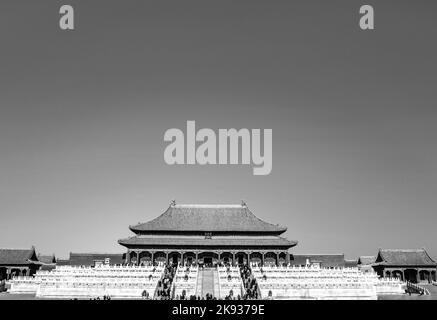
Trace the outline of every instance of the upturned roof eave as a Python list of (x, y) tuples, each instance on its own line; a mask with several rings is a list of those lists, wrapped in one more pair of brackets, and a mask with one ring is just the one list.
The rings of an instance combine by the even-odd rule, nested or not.
[(279, 226), (274, 226), (273, 228), (264, 230), (260, 229), (249, 230), (245, 229), (234, 229), (228, 228), (230, 229), (216, 230), (212, 229), (212, 230), (204, 228), (205, 229), (196, 229), (178, 230), (171, 228), (162, 228), (150, 227), (146, 225), (154, 220), (144, 223), (137, 224), (132, 226), (131, 224), (128, 229), (134, 233), (143, 232), (178, 232), (182, 233), (187, 232), (223, 232), (230, 233), (234, 232), (253, 233), (264, 233), (275, 234), (279, 235), (284, 233), (287, 231), (287, 227)]
[(437, 263), (423, 264), (394, 264), (384, 261), (382, 262), (381, 262), (370, 264), (370, 266), (375, 267), (381, 266), (388, 267), (397, 267), (401, 268), (414, 267), (437, 267)]
[[(201, 229), (191, 229), (191, 227), (196, 225), (196, 222), (186, 225), (168, 225), (168, 220), (173, 220), (174, 210), (181, 210), (181, 208), (208, 208), (212, 207), (223, 208), (229, 207), (225, 205), (220, 206), (216, 205), (177, 205), (172, 203), (164, 212), (157, 217), (144, 223), (139, 223), (135, 225), (130, 225), (129, 228), (133, 233), (148, 232), (229, 232), (260, 233), (266, 233), (279, 235), (287, 231), (287, 227), (270, 223), (261, 219), (252, 213), (245, 203), (241, 207), (238, 205), (229, 205), (230, 208), (240, 208), (244, 210), (241, 216), (243, 220), (241, 221), (244, 225), (244, 218), (248, 221), (247, 225), (255, 224), (252, 231), (250, 228), (237, 229), (232, 229), (232, 225), (226, 226), (226, 228), (216, 229), (217, 225), (212, 222), (208, 225), (199, 227)], [(183, 217), (183, 213), (176, 213), (177, 215), (181, 214)]]
[[(121, 245), (126, 247), (135, 246), (155, 246), (153, 245), (160, 246), (191, 246), (196, 245), (200, 247), (218, 246), (227, 247), (233, 247), (237, 244), (233, 243), (226, 243), (226, 241), (219, 244), (212, 242), (206, 242), (202, 239), (198, 239), (192, 243), (184, 243), (184, 240), (178, 242), (180, 243), (172, 244), (160, 243), (157, 240), (156, 244), (152, 243), (141, 243), (141, 241), (135, 242), (138, 238), (134, 236), (129, 238), (119, 239), (118, 242)], [(254, 244), (250, 244), (250, 246), (269, 247), (275, 246), (282, 247), (289, 249), (297, 245), (298, 241), (294, 240), (290, 240), (283, 238), (279, 238), (280, 242), (278, 243), (263, 243), (256, 239), (250, 239), (254, 241)], [(243, 246), (248, 244), (242, 244)]]

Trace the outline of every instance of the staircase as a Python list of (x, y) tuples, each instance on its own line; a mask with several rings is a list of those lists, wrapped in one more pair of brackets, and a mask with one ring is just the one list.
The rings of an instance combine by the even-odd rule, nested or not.
[(203, 274), (203, 270), (199, 270), (197, 279), (196, 288), (196, 297), (201, 297), (202, 295), (202, 288)]
[(213, 271), (213, 296), (217, 298), (218, 299), (220, 299), (220, 291), (219, 278), (218, 271), (219, 270), (215, 269)]
[(207, 293), (212, 294), (210, 295), (214, 294), (214, 270), (212, 269), (207, 268), (207, 269), (202, 270), (203, 275), (202, 276), (202, 297), (205, 297)]
[(407, 290), (412, 293), (415, 293), (423, 295), (430, 295), (429, 291), (428, 289), (416, 284), (412, 283), (408, 281), (407, 282)]

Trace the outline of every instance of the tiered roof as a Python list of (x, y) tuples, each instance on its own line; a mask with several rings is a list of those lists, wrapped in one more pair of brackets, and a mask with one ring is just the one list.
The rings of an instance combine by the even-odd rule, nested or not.
[(127, 247), (154, 247), (161, 248), (170, 247), (177, 248), (181, 247), (196, 248), (216, 247), (227, 248), (234, 247), (257, 248), (264, 247), (285, 249), (296, 245), (298, 241), (290, 241), (280, 236), (288, 228), (266, 222), (255, 216), (249, 209), (245, 203), (238, 205), (177, 205), (173, 202), (166, 211), (156, 218), (148, 222), (129, 227), (136, 235), (126, 239), (119, 240), (120, 244)]
[(278, 246), (282, 247), (286, 246), (291, 247), (296, 245), (297, 241), (290, 241), (284, 238), (280, 237), (217, 237), (211, 236), (211, 238), (199, 237), (159, 237), (137, 236), (119, 240), (119, 243), (126, 246), (131, 246), (146, 245), (151, 246), (153, 245), (161, 247), (178, 247), (182, 246), (187, 247), (227, 247), (244, 246), (248, 248), (253, 247), (267, 246), (271, 247)]
[(280, 234), (286, 231), (286, 227), (280, 226), (265, 222), (254, 215), (245, 204), (239, 205), (177, 205), (173, 204), (162, 214), (156, 218), (148, 222), (130, 226), (131, 230), (136, 233), (162, 231), (167, 231), (171, 232), (178, 231), (205, 232), (263, 232)]

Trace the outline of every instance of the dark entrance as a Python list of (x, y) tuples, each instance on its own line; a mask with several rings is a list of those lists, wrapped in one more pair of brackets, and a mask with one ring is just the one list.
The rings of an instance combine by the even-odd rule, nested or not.
[(210, 266), (212, 266), (212, 257), (204, 257), (204, 264)]
[(238, 262), (239, 264), (243, 264), (244, 263), (244, 259), (242, 255), (241, 254), (238, 258)]
[(417, 283), (417, 270), (413, 269), (406, 269), (404, 273), (405, 273), (405, 280), (413, 283)]

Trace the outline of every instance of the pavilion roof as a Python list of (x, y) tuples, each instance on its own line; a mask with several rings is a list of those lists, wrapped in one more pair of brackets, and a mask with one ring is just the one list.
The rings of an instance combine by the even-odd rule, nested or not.
[(296, 245), (297, 241), (290, 241), (284, 238), (276, 236), (268, 237), (211, 237), (210, 239), (202, 237), (185, 237), (181, 236), (175, 237), (157, 237), (135, 236), (125, 239), (118, 240), (120, 244), (126, 246), (166, 246), (170, 247), (175, 246), (182, 247), (180, 246), (199, 247), (239, 247), (243, 246), (248, 247), (259, 247), (261, 250), (263, 246), (270, 247), (291, 247)]
[(352, 259), (353, 260), (347, 259), (345, 259), (345, 267), (350, 267), (348, 268), (355, 267), (353, 268), (357, 267), (357, 262), (359, 261)]
[(56, 263), (56, 259), (55, 255), (40, 255), (40, 254), (36, 257), (38, 257), (38, 261), (39, 261), (45, 264), (54, 264)]
[(358, 260), (358, 264), (361, 265), (372, 265), (376, 260), (376, 256), (360, 256)]
[(286, 227), (280, 226), (265, 222), (254, 215), (245, 204), (239, 205), (180, 205), (172, 204), (165, 212), (156, 218), (146, 223), (140, 223), (134, 226), (129, 226), (133, 232), (174, 231), (209, 232), (267, 232), (280, 234), (286, 231)]
[(380, 265), (411, 266), (437, 266), (437, 264), (429, 255), (424, 248), (420, 249), (380, 249), (376, 258), (375, 265)]
[(0, 249), (0, 265), (27, 265), (35, 263), (38, 263), (38, 259), (37, 259), (34, 247), (28, 249)]

